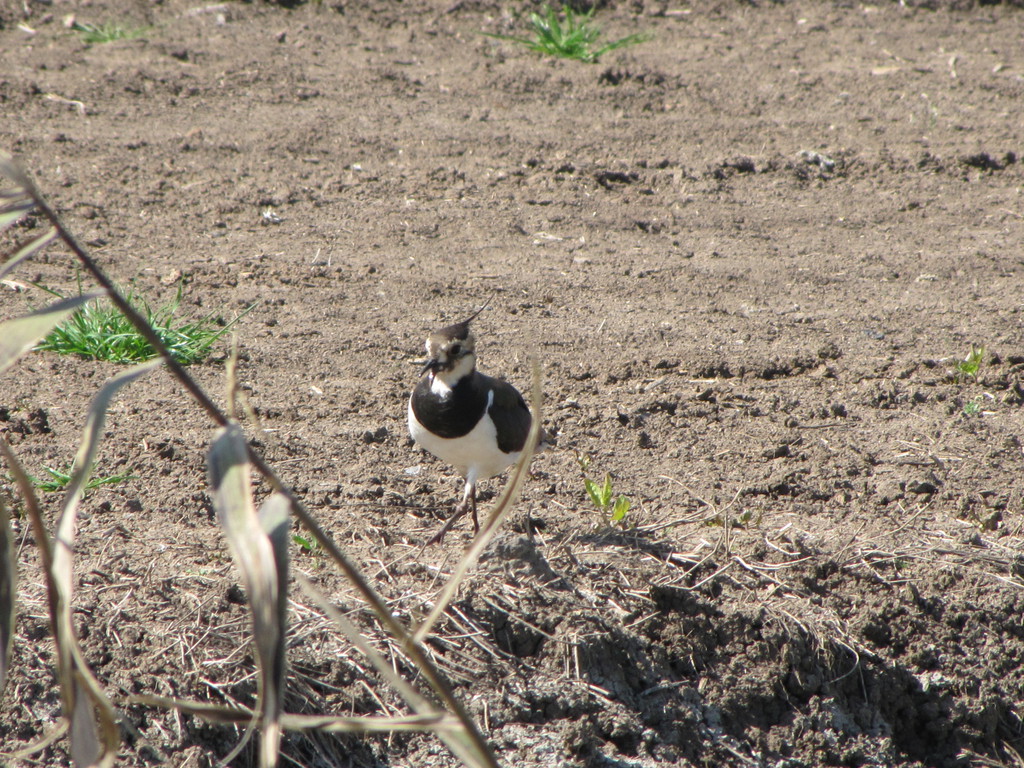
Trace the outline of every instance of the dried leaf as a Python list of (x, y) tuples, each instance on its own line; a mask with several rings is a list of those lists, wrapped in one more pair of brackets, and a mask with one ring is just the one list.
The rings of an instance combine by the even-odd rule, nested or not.
[(14, 546), (14, 537), (7, 506), (2, 496), (0, 496), (0, 693), (2, 693), (9, 668), (12, 647), (11, 642), (13, 635), (16, 612), (17, 564)]
[(11, 184), (0, 187), (0, 233), (14, 224), (35, 207), (33, 196), (35, 192), (34, 186), (9, 153), (0, 149), (0, 177), (6, 178)]
[(8, 189), (0, 190), (0, 233), (13, 225), (34, 208), (34, 202), (19, 189)]
[[(68, 485), (53, 541), (52, 572), (48, 585), (55, 592), (50, 603), (56, 606), (55, 638), (57, 647), (58, 672), (65, 704), (65, 716), (72, 720), (71, 752), (75, 765), (112, 765), (119, 745), (119, 731), (115, 721), (112, 707), (83, 659), (75, 634), (71, 611), (73, 584), (73, 544), (78, 505), (91, 472), (111, 400), (122, 387), (152, 370), (163, 361), (151, 361), (122, 373), (106, 382), (94, 398), (89, 409), (71, 480)], [(102, 734), (102, 748), (96, 731), (97, 717)]]
[(60, 300), (28, 315), (0, 323), (0, 372), (11, 366), (18, 359), (33, 348), (49, 331), (76, 311), (79, 307), (103, 294), (99, 293), (91, 293)]
[[(27, 190), (28, 186), (27, 180), (24, 173), (14, 161), (13, 156), (6, 151), (0, 150), (0, 176), (7, 179), (20, 189)], [(27, 191), (23, 192), (27, 195)]]
[(213, 503), (247, 593), (260, 672), (259, 716), (263, 734), (260, 764), (264, 768), (273, 768), (277, 763), (280, 739), (280, 720), (283, 698), (285, 625), (283, 619), (288, 584), (280, 579), (286, 575), (286, 562), (279, 563), (275, 553), (275, 545), (264, 529), (261, 519), (265, 520), (277, 541), (286, 536), (280, 529), (287, 526), (288, 503), (286, 499), (269, 499), (262, 515), (257, 515), (253, 500), (246, 440), (239, 424), (232, 422), (219, 430), (211, 446), (208, 457), (208, 470), (213, 491)]
[(85, 690), (76, 681), (73, 699), (74, 703), (71, 716), (70, 739), (70, 749), (73, 765), (77, 768), (94, 768), (97, 764), (102, 753), (102, 748), (99, 741), (93, 707)]
[(0, 268), (0, 280), (8, 274), (21, 262), (27, 259), (35, 253), (43, 248), (51, 242), (57, 237), (57, 231), (54, 227), (50, 227), (42, 234), (21, 244), (3, 264)]

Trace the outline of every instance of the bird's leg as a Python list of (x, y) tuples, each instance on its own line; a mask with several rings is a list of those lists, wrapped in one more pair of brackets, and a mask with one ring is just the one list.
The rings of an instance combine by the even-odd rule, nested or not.
[(462, 516), (471, 511), (474, 527), (474, 532), (477, 532), (479, 528), (476, 511), (475, 484), (467, 481), (462, 501), (455, 508), (452, 514), (437, 533), (428, 542), (428, 544), (436, 544), (441, 542), (444, 536)]
[(475, 483), (470, 488), (470, 507), (473, 525), (474, 534), (479, 533), (479, 524), (477, 514), (477, 510), (475, 488)]

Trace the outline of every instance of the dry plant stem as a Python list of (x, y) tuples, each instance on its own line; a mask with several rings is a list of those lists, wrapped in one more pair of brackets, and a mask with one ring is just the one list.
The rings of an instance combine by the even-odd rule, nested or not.
[[(377, 731), (384, 730), (418, 732), (441, 728), (451, 729), (447, 713), (426, 715), (408, 715), (384, 718), (378, 717), (346, 717), (286, 714), (282, 716), (282, 723), (289, 730), (309, 732), (320, 731), (344, 733), (371, 730)], [(147, 703), (167, 709), (179, 709), (213, 722), (243, 726), (254, 716), (252, 710), (244, 707), (231, 711), (219, 706), (206, 706), (192, 702), (185, 702), (172, 698), (155, 696), (139, 698)]]
[[(247, 445), (250, 462), (275, 491), (287, 497), (296, 516), (331, 557), (419, 669), (429, 684), (460, 721), (488, 765), (498, 768), (498, 764), (489, 746), (447, 682), (403, 625), (395, 618), (381, 598), (315, 520), (297, 497), (282, 482), (251, 445)], [(64, 226), (60, 218), (46, 202), (29, 177), (19, 169), (17, 181), (28, 193), (84, 267), (107, 293), (110, 300), (145, 338), (164, 361), (171, 373), (219, 426), (226, 426), (229, 420), (199, 385), (172, 356), (161, 340), (144, 319), (120, 294), (112, 282)]]

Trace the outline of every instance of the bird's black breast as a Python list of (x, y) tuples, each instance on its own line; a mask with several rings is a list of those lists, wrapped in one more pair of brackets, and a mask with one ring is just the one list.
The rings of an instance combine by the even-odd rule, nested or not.
[(420, 380), (413, 392), (411, 402), (413, 412), (417, 420), (429, 431), (443, 438), (457, 438), (467, 434), (476, 426), (487, 408), (488, 395), (486, 386), (481, 386), (477, 376), (465, 376), (457, 382), (448, 396), (443, 398), (431, 391), (431, 377), (429, 373)]

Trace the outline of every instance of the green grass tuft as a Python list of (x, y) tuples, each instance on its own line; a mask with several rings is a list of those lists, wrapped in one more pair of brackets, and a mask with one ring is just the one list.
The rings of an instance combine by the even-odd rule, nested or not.
[[(134, 328), (121, 312), (103, 299), (89, 303), (48, 334), (36, 349), (103, 361), (124, 364), (143, 362), (157, 355), (149, 342)], [(226, 333), (256, 305), (251, 305), (232, 321), (227, 323), (211, 314), (194, 321), (180, 322), (175, 316), (183, 297), (181, 284), (172, 302), (154, 310), (144, 298), (127, 291), (126, 298), (144, 317), (170, 351), (175, 360), (184, 365), (200, 362), (208, 356), (214, 343)], [(58, 293), (38, 285), (51, 294), (65, 298)]]
[(595, 49), (595, 45), (601, 33), (598, 27), (591, 24), (594, 8), (584, 14), (578, 15), (567, 5), (561, 9), (565, 19), (563, 24), (554, 8), (544, 5), (539, 13), (530, 13), (530, 24), (533, 34), (532, 38), (492, 34), (488, 36), (517, 43), (533, 51), (551, 56), (578, 60), (588, 63), (596, 63), (601, 56), (611, 51), (641, 43), (652, 38), (648, 33), (633, 34), (605, 44)]
[(133, 39), (140, 37), (151, 29), (147, 26), (132, 28), (127, 28), (115, 23), (108, 23), (97, 25), (87, 23), (83, 24), (76, 21), (70, 27), (73, 31), (78, 33), (83, 42), (89, 44), (101, 44), (113, 42), (118, 40)]
[[(33, 486), (45, 492), (57, 492), (62, 491), (66, 488), (70, 481), (74, 470), (73, 466), (65, 471), (57, 470), (44, 465), (43, 470), (50, 476), (44, 478), (30, 477)], [(92, 477), (86, 482), (85, 490), (89, 491), (102, 486), (119, 484), (138, 478), (129, 474), (118, 474), (101, 477)]]

